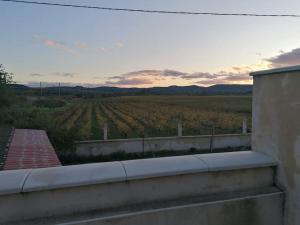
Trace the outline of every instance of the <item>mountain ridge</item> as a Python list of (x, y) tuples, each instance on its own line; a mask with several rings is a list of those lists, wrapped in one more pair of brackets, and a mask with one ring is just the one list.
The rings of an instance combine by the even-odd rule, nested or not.
[[(243, 94), (252, 93), (252, 85), (236, 84), (219, 84), (210, 86), (207, 87), (194, 85), (182, 86), (173, 85), (165, 87), (156, 87), (140, 88), (134, 87), (128, 88), (105, 86), (94, 87), (72, 86), (60, 86), (61, 92), (85, 92), (103, 94), (126, 94), (124, 93), (133, 94)], [(12, 85), (13, 89), (20, 89), (27, 90), (31, 89), (35, 90), (40, 88), (38, 87), (30, 87), (25, 85), (15, 84)], [(51, 86), (49, 87), (43, 87), (43, 90), (53, 91), (57, 91), (60, 87), (55, 86)]]

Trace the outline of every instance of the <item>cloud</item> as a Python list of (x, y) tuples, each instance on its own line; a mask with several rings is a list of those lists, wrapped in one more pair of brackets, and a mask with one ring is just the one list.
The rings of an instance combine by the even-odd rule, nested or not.
[(109, 80), (114, 79), (122, 79), (124, 77), (122, 76), (111, 76), (113, 77), (108, 77)]
[(242, 82), (247, 80), (248, 81), (252, 79), (251, 76), (250, 78), (248, 73), (245, 74), (229, 74), (222, 79), (226, 80), (227, 82), (238, 81), (242, 81)]
[(220, 76), (222, 76), (222, 74), (217, 74), (205, 72), (195, 72), (197, 73), (187, 74), (181, 77), (184, 79), (197, 79), (201, 78), (208, 79), (214, 79)]
[(62, 50), (73, 55), (78, 55), (78, 53), (72, 49), (68, 47), (67, 46), (67, 45), (60, 42), (54, 41), (56, 40), (45, 39), (43, 43), (44, 43), (44, 46), (52, 48), (54, 48)]
[(34, 73), (30, 74), (30, 76), (37, 77), (42, 77), (43, 75), (44, 74), (37, 73)]
[(74, 55), (78, 54), (73, 50), (72, 49), (67, 47), (66, 44), (64, 44), (60, 42), (53, 40), (49, 39), (45, 39), (44, 38), (43, 43), (45, 47), (54, 48), (60, 49), (71, 54), (76, 54)]
[(124, 78), (124, 77), (116, 81), (107, 81), (106, 80), (105, 85), (114, 86), (128, 86), (144, 85), (148, 85), (153, 84), (153, 81), (147, 78)]
[(74, 77), (75, 74), (73, 73), (67, 73), (55, 72), (54, 75), (62, 77)]
[(56, 72), (47, 74), (35, 73), (31, 73), (30, 76), (35, 77), (42, 77), (46, 75), (48, 76), (52, 76), (67, 77), (74, 77), (75, 75), (75, 73), (71, 73), (65, 72), (61, 73), (63, 72)]
[(104, 47), (100, 47), (95, 50), (100, 53), (104, 52), (108, 52), (108, 49)]
[(236, 84), (251, 83), (252, 79), (249, 75), (248, 73), (242, 74), (236, 74), (230, 73), (225, 76), (223, 75), (214, 79), (206, 79), (198, 81), (195, 83), (202, 85), (207, 85), (224, 84)]
[[(193, 84), (205, 85), (222, 84), (227, 84), (231, 83), (236, 84), (251, 83), (252, 79), (249, 75), (250, 72), (258, 70), (267, 69), (278, 67), (300, 64), (300, 48), (296, 48), (289, 51), (279, 51), (277, 55), (268, 58), (262, 59), (255, 64), (247, 65), (238, 65), (223, 69), (218, 71), (212, 72), (201, 71), (201, 70), (194, 72), (186, 72), (170, 69), (160, 69), (162, 70), (149, 69), (134, 71), (118, 75), (107, 77), (96, 76), (92, 79), (100, 79), (98, 80), (106, 79), (102, 85), (129, 87), (130, 86), (141, 86), (139, 87), (156, 86), (178, 84), (182, 84), (186, 85)], [(74, 44), (72, 49), (65, 43), (42, 37), (38, 35), (33, 35), (33, 38), (46, 47), (60, 49), (72, 54), (78, 54), (74, 49), (83, 49), (88, 48), (87, 44), (83, 42), (78, 42)], [(69, 78), (74, 77), (75, 73), (65, 73), (57, 72), (53, 75)], [(112, 50), (113, 46), (110, 48), (103, 48), (105, 47), (94, 48), (94, 51), (107, 52)], [(112, 43), (117, 48), (121, 48), (125, 45), (121, 42)], [(35, 73), (30, 76), (35, 77), (43, 76), (42, 74)], [(255, 53), (260, 56), (262, 53)]]
[(53, 48), (61, 50), (70, 54), (78, 56), (79, 55), (78, 52), (77, 52), (66, 44), (67, 43), (60, 42), (55, 40), (42, 37), (38, 35), (33, 35), (34, 40), (35, 40), (43, 44), (43, 46), (47, 47), (48, 48)]
[[(69, 82), (61, 83), (62, 86), (83, 86), (88, 87), (107, 86), (130, 87), (140, 87), (157, 86), (161, 86), (161, 81), (168, 85), (172, 85), (172, 83), (167, 83), (173, 78), (177, 79), (175, 84), (181, 81), (189, 81), (189, 84), (195, 84), (207, 86), (217, 84), (242, 83), (251, 83), (251, 78), (246, 71), (244, 73), (244, 67), (241, 66), (240, 68), (231, 68), (227, 70), (237, 71), (243, 71), (243, 73), (232, 72), (223, 70), (217, 73), (210, 73), (202, 72), (192, 73), (188, 73), (172, 70), (147, 70), (135, 71), (121, 75), (109, 77), (107, 79), (104, 83), (73, 83)], [(75, 73), (68, 73), (56, 72), (51, 74), (52, 76), (69, 77), (73, 77)], [(49, 86), (53, 86), (57, 85), (57, 82), (43, 82), (43, 87)], [(30, 81), (32, 82), (27, 83), (31, 86), (39, 86), (39, 82)], [(92, 79), (104, 79), (100, 76), (96, 76)]]
[(127, 78), (130, 77), (144, 77), (149, 76), (147, 77), (152, 76), (150, 77), (160, 76), (162, 75), (162, 71), (158, 70), (138, 70), (140, 71), (135, 71), (127, 73), (121, 75), (115, 76), (110, 77), (109, 79), (121, 79), (127, 77)]
[(123, 74), (124, 75), (114, 76), (113, 76), (108, 79), (119, 79), (123, 77), (137, 77), (135, 76), (142, 77), (169, 77), (180, 78), (189, 80), (190, 79), (209, 78), (215, 78), (223, 74), (216, 74), (205, 72), (201, 72), (189, 73), (173, 70), (166, 69), (164, 70), (145, 70), (135, 71)]
[(300, 64), (300, 48), (292, 49), (293, 50), (286, 52), (280, 51), (280, 54), (276, 56), (270, 58), (264, 59), (268, 62), (272, 64), (270, 65), (273, 67), (280, 67), (296, 65)]
[[(260, 60), (258, 63), (247, 65), (239, 65), (224, 69), (213, 73), (202, 71), (190, 73), (174, 70), (169, 69), (161, 70), (143, 70), (135, 71), (127, 73), (121, 75), (113, 76), (108, 78), (107, 84), (119, 86), (117, 85), (141, 85), (154, 84), (159, 85), (159, 82), (154, 81), (167, 81), (163, 83), (171, 84), (176, 82), (177, 83), (183, 83), (204, 85), (225, 84), (236, 84), (251, 83), (252, 79), (249, 75), (250, 72), (259, 70), (275, 68), (276, 67), (288, 66), (300, 64), (300, 48), (296, 48), (286, 52), (280, 51), (279, 54), (269, 58)], [(261, 53), (256, 54), (261, 56)]]
[(166, 70), (162, 71), (162, 73), (164, 76), (177, 77), (182, 77), (186, 75), (186, 73), (178, 71), (172, 70)]
[(121, 41), (117, 42), (116, 41), (115, 46), (118, 48), (123, 48), (124, 46), (123, 42), (119, 42)]
[(94, 76), (93, 79), (103, 79), (103, 77), (99, 76)]
[(109, 77), (107, 82), (104, 84), (115, 86), (143, 85), (152, 84), (156, 81), (163, 81), (169, 79), (176, 79), (178, 82), (183, 81), (187, 81), (199, 84), (205, 85), (217, 83), (234, 83), (251, 82), (251, 79), (248, 74), (251, 70), (251, 67), (247, 66), (242, 66), (238, 67), (236, 66), (226, 70), (222, 70), (216, 73), (200, 72), (189, 73), (173, 70), (166, 69), (164, 70), (145, 70), (135, 71), (127, 73), (121, 75), (113, 76)]
[[(60, 87), (61, 86), (73, 87), (75, 86), (92, 87), (98, 87), (103, 85), (104, 84), (94, 83), (78, 83), (66, 82), (41, 82), (42, 83), (42, 87), (51, 87), (58, 86), (59, 84), (60, 83)], [(25, 84), (31, 87), (40, 87), (40, 82), (33, 81), (30, 81)]]
[(194, 83), (202, 86), (209, 86), (218, 84), (225, 84), (226, 82), (224, 83), (224, 80), (218, 79), (214, 79), (216, 80), (207, 80), (197, 81)]
[(41, 38), (40, 35), (36, 34), (33, 34), (33, 38), (36, 39), (37, 39)]
[(78, 42), (74, 45), (79, 49), (87, 49), (88, 47), (88, 45), (84, 42)]

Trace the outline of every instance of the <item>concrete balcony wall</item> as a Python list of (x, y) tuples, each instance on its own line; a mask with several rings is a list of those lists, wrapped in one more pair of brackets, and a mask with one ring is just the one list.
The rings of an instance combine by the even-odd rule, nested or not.
[(232, 198), (229, 200), (220, 200), (208, 202), (192, 203), (179, 206), (141, 211), (129, 213), (120, 213), (116, 216), (109, 216), (95, 217), (92, 219), (83, 219), (70, 223), (61, 223), (58, 225), (136, 225), (197, 225), (201, 224), (206, 225), (260, 225), (282, 225), (282, 208), (283, 196), (279, 193), (273, 193), (271, 194), (263, 194), (241, 198)]
[[(199, 221), (211, 218), (207, 225), (236, 224), (244, 220), (243, 225), (267, 225), (266, 220), (274, 225), (281, 225), (281, 205), (283, 200), (281, 191), (274, 187), (274, 168), (276, 161), (264, 154), (248, 151), (242, 152), (207, 154), (138, 160), (119, 162), (100, 163), (39, 169), (6, 171), (0, 172), (0, 224), (28, 224), (114, 224), (122, 217), (120, 224), (154, 224), (150, 222), (158, 220), (157, 224), (184, 224), (183, 220), (190, 220), (189, 224), (199, 224)], [(178, 220), (177, 223), (162, 222), (168, 220), (172, 222), (174, 215), (183, 215), (182, 220)], [(271, 217), (267, 214), (262, 214), (261, 211), (276, 212), (276, 217)], [(223, 211), (223, 214), (218, 215), (219, 219), (214, 218), (213, 213)], [(245, 221), (244, 215), (253, 220)], [(198, 212), (198, 217), (189, 217)], [(226, 224), (225, 218), (231, 222)], [(235, 213), (240, 216), (233, 217)], [(142, 223), (137, 222), (148, 219)], [(234, 207), (230, 210), (228, 206)]]
[[(76, 154), (79, 156), (89, 156), (108, 155), (119, 151), (123, 151), (127, 153), (140, 153), (150, 151), (161, 151), (165, 150), (182, 151), (188, 151), (192, 149), (202, 150), (206, 150), (210, 149), (211, 137), (210, 135), (202, 135), (200, 136), (193, 136), (171, 137), (159, 137), (149, 138), (141, 139), (143, 138), (127, 139), (108, 140), (90, 141), (82, 141), (76, 143)], [(249, 147), (251, 144), (251, 134), (228, 134), (224, 135), (214, 135), (213, 140), (213, 149), (219, 149), (231, 147)]]
[(300, 215), (299, 211), (300, 207), (300, 66), (289, 67), (257, 72), (251, 74), (254, 80), (253, 96), (252, 149), (255, 151), (263, 152), (275, 158), (279, 162), (277, 182), (286, 190), (286, 217), (285, 225), (295, 225), (300, 224)]

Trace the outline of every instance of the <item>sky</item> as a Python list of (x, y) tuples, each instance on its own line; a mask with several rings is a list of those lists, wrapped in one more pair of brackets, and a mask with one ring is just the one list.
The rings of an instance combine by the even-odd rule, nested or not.
[[(179, 85), (193, 85), (208, 86), (216, 84), (251, 84), (252, 80), (248, 72), (259, 70), (300, 64), (300, 18), (283, 18), (239, 17), (151, 14), (106, 11), (17, 4), (17, 3), (0, 2), (0, 63), (10, 72), (14, 73), (14, 80), (18, 83), (34, 86), (41, 82), (45, 85), (56, 85), (60, 82), (63, 85), (135, 87), (145, 87)], [(300, 13), (300, 1), (294, 0), (276, 0), (268, 1), (254, 0), (250, 1), (230, 0), (163, 0), (48, 0), (52, 2), (91, 5), (108, 7), (148, 9), (154, 10), (231, 12), (240, 13), (295, 14)]]

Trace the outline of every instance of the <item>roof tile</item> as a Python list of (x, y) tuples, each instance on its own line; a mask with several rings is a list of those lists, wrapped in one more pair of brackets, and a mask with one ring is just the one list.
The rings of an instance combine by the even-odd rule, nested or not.
[(15, 129), (8, 153), (5, 163), (4, 170), (26, 169), (33, 168), (43, 168), (47, 167), (60, 166), (61, 164), (52, 145), (51, 144), (45, 131), (43, 130), (19, 129)]

